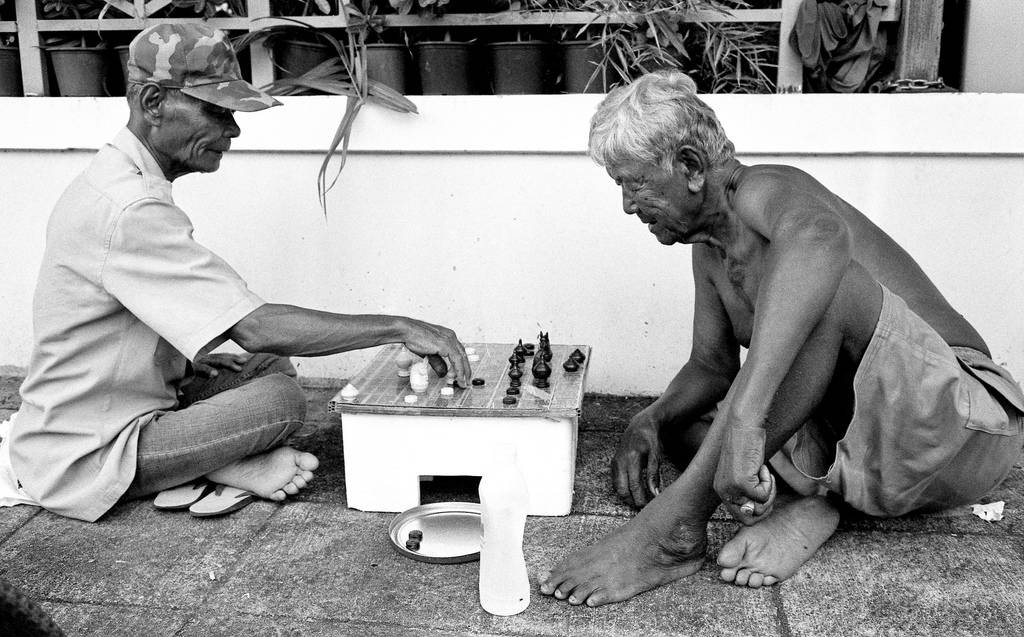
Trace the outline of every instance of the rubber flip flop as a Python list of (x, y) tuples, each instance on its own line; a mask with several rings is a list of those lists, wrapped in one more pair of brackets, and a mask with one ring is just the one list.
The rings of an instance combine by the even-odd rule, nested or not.
[(224, 485), (217, 485), (214, 491), (189, 507), (189, 512), (196, 517), (212, 517), (226, 514), (243, 508), (256, 499), (256, 495), (248, 491)]
[(156, 508), (162, 510), (181, 510), (189, 507), (211, 491), (216, 486), (204, 479), (198, 479), (191, 482), (159, 492), (153, 503)]

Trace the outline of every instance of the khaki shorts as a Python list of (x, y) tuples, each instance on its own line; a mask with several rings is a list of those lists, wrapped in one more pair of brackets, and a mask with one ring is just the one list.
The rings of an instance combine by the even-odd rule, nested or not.
[(836, 441), (829, 427), (810, 421), (791, 438), (771, 462), (782, 477), (802, 494), (834, 492), (859, 511), (878, 517), (898, 516), (914, 511), (937, 510), (976, 502), (1005, 478), (1020, 455), (1024, 433), (1024, 393), (1009, 374), (981, 352), (967, 348), (950, 347), (927, 323), (910, 310), (902, 299), (883, 287), (883, 303), (877, 326), (854, 379), (855, 409), (844, 438)]

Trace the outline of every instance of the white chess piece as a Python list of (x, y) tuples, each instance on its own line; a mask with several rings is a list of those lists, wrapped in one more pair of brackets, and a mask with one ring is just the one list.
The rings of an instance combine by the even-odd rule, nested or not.
[(340, 394), (343, 400), (347, 401), (352, 401), (359, 394), (359, 390), (355, 386), (350, 383), (348, 383), (342, 390)]
[(398, 369), (397, 374), (401, 377), (410, 377), (410, 366), (415, 362), (416, 358), (404, 345), (396, 357), (395, 362)]
[(429, 381), (429, 365), (426, 360), (422, 360), (414, 364), (409, 369), (409, 377), (410, 385), (414, 392), (419, 393), (426, 391)]

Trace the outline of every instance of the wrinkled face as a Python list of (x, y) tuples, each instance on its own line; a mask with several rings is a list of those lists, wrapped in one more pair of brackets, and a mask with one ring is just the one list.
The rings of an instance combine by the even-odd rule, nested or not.
[(180, 93), (168, 95), (163, 118), (160, 125), (153, 133), (152, 143), (168, 179), (194, 172), (212, 172), (218, 169), (223, 155), (230, 148), (231, 140), (241, 133), (235, 121), (233, 111)]
[(686, 174), (678, 169), (678, 165), (667, 171), (661, 166), (638, 162), (624, 162), (607, 168), (608, 173), (621, 189), (623, 210), (628, 214), (636, 215), (639, 220), (647, 225), (650, 232), (664, 245), (692, 242), (696, 234), (700, 201), (688, 190)]

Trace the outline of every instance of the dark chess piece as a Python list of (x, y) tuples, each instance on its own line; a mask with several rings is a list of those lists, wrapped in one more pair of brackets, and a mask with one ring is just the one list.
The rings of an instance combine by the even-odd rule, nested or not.
[(515, 355), (514, 353), (509, 356), (508, 361), (511, 367), (511, 365), (519, 365), (517, 364), (524, 361), (519, 360), (519, 359), (516, 354)]
[(570, 358), (574, 360), (576, 363), (581, 364), (587, 357), (582, 353), (580, 349), (576, 348), (570, 355)]
[(550, 350), (550, 346), (549, 333), (540, 332), (538, 336), (538, 349), (545, 350)]
[(523, 362), (527, 354), (527, 348), (523, 344), (522, 339), (519, 339), (518, 343), (514, 349), (514, 353), (519, 357), (519, 361)]
[(567, 372), (575, 372), (579, 370), (579, 364), (570, 356), (563, 364), (563, 369)]
[(516, 364), (512, 364), (509, 369), (508, 375), (510, 378), (510, 386), (515, 387), (519, 387), (521, 383), (520, 379), (522, 378), (523, 373)]
[(525, 353), (525, 357), (532, 357), (535, 352), (535, 345), (532, 343), (527, 343), (524, 345)]
[(537, 357), (537, 362), (534, 366), (533, 370), (534, 382), (535, 386), (542, 389), (546, 388), (550, 385), (547, 380), (551, 374), (551, 368), (543, 357)]

